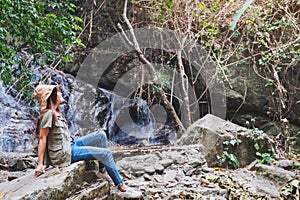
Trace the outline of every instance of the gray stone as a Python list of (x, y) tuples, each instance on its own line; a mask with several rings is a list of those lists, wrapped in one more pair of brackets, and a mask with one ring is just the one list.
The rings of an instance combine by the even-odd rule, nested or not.
[(145, 170), (145, 172), (151, 175), (155, 173), (155, 170), (153, 166), (151, 164), (150, 166), (146, 166), (144, 170)]
[(154, 180), (159, 183), (162, 183), (163, 181), (163, 179), (161, 175), (154, 175)]
[(143, 172), (145, 168), (145, 164), (143, 163), (135, 163), (135, 164), (131, 166), (131, 171), (136, 173), (137, 172)]
[(203, 164), (205, 161), (198, 159), (194, 159), (190, 161), (187, 163), (193, 167), (198, 167), (198, 166)]
[(173, 160), (171, 159), (162, 159), (164, 160), (160, 160), (159, 163), (160, 164), (165, 168), (166, 168), (172, 164), (173, 162)]
[(169, 155), (170, 159), (172, 159), (174, 163), (179, 164), (184, 164), (185, 162), (185, 160), (183, 156), (180, 152), (175, 152), (177, 151), (173, 152), (170, 154)]
[(150, 177), (148, 174), (144, 174), (143, 176), (146, 181), (152, 181), (151, 175)]
[(78, 162), (67, 167), (58, 169), (59, 168), (55, 168), (47, 170), (45, 174), (43, 174), (37, 178), (33, 178), (34, 170), (22, 177), (9, 182), (0, 184), (0, 191), (4, 193), (6, 199), (34, 199), (51, 199), (65, 199), (69, 194), (69, 192), (75, 189), (77, 184), (81, 184), (85, 180), (89, 180), (93, 177), (87, 175), (85, 168), (85, 162)]
[(286, 169), (296, 169), (300, 167), (300, 162), (299, 162), (295, 160), (280, 160), (278, 161), (276, 166), (279, 167)]
[(158, 163), (157, 162), (154, 166), (155, 171), (160, 174), (163, 173), (164, 169), (164, 166)]
[[(228, 152), (234, 154), (237, 158), (241, 167), (248, 165), (250, 163), (256, 159), (256, 150), (253, 145), (257, 143), (260, 147), (260, 151), (266, 152), (273, 147), (273, 143), (269, 141), (267, 137), (262, 139), (256, 139), (255, 136), (251, 137), (252, 134), (256, 134), (252, 132), (252, 131), (231, 122), (227, 121), (215, 116), (208, 114), (202, 118), (198, 120), (187, 129), (187, 133), (180, 138), (179, 144), (185, 144), (183, 145), (200, 143), (199, 144), (203, 145), (203, 151), (205, 158), (207, 162), (210, 167), (220, 166), (219, 158), (222, 154), (225, 148), (229, 148)], [(222, 142), (227, 141), (234, 140), (236, 139), (242, 140), (240, 141), (242, 142), (233, 146), (231, 144), (227, 145)]]
[(174, 170), (167, 170), (163, 176), (163, 182), (170, 182), (174, 181), (177, 174), (178, 173)]
[(280, 167), (270, 166), (262, 164), (256, 164), (255, 167), (256, 173), (274, 182), (274, 184), (282, 185), (295, 176), (295, 173), (281, 168)]
[(17, 165), (18, 159), (16, 158), (12, 158), (8, 160), (8, 167), (11, 168), (11, 169), (16, 167)]

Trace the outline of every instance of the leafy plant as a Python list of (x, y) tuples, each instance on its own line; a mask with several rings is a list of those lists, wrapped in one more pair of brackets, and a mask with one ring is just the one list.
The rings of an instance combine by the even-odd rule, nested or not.
[(242, 141), (239, 139), (233, 139), (225, 141), (223, 143), (225, 146), (223, 150), (222, 154), (220, 158), (220, 164), (222, 165), (227, 162), (229, 166), (230, 166), (235, 169), (239, 167), (239, 162), (235, 154), (234, 153), (230, 153), (229, 151), (230, 147), (232, 150), (236, 144), (237, 145), (241, 143)]
[(34, 62), (41, 65), (48, 63), (54, 63), (61, 59), (64, 61), (70, 61), (70, 53), (67, 49), (71, 46), (75, 45), (84, 46), (78, 38), (76, 32), (82, 29), (76, 24), (82, 20), (73, 15), (76, 7), (71, 1), (45, 0), (39, 1), (17, 0), (1, 0), (0, 15), (0, 77), (5, 84), (11, 84), (13, 81), (15, 85), (23, 86), (18, 91), (26, 90), (26, 87), (31, 80), (32, 71), (30, 69), (30, 63)]
[(289, 141), (290, 139), (290, 144), (292, 151), (297, 150), (295, 148), (297, 144), (297, 141), (299, 141), (300, 135), (300, 131), (299, 131), (296, 133), (291, 136), (290, 135)]
[(253, 128), (251, 134), (249, 134), (246, 136), (254, 141), (261, 140), (265, 139), (266, 135), (263, 130), (261, 130), (258, 128)]
[(256, 154), (261, 160), (260, 161), (261, 164), (269, 164), (275, 161), (275, 160), (272, 156), (275, 152), (274, 148), (273, 150), (272, 148), (272, 154), (270, 153), (265, 153), (267, 152), (263, 153), (259, 152), (260, 148), (259, 144), (257, 142), (256, 144), (255, 142), (254, 147), (256, 150), (257, 151)]

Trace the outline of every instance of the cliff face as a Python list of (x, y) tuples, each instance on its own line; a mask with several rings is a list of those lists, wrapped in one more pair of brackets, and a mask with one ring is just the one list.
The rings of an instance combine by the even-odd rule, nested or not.
[(33, 148), (33, 139), (32, 134), (35, 126), (34, 119), (35, 110), (29, 107), (23, 106), (15, 99), (11, 95), (7, 94), (5, 88), (0, 79), (0, 108), (1, 106), (0, 115), (0, 151), (8, 152), (12, 152), (16, 151), (20, 152), (29, 151)]
[[(218, 73), (226, 89), (227, 118), (243, 126), (250, 122), (250, 127), (257, 127), (272, 135), (278, 135), (281, 130), (280, 117), (287, 118), (290, 123), (289, 131), (292, 136), (297, 135), (300, 129), (300, 103), (298, 103), (300, 98), (299, 88), (300, 72), (296, 66), (300, 64), (298, 60), (291, 62), (288, 58), (298, 54), (293, 50), (289, 51), (289, 43), (296, 45), (300, 42), (284, 36), (279, 42), (280, 35), (294, 33), (299, 24), (292, 25), (284, 20), (289, 18), (288, 14), (281, 9), (293, 14), (294, 20), (299, 15), (296, 9), (300, 6), (293, 1), (289, 6), (289, 1), (279, 3), (278, 7), (272, 6), (274, 2), (266, 5), (261, 2), (253, 2), (249, 12), (245, 12), (237, 25), (235, 34), (229, 31), (227, 25), (238, 8), (242, 6), (242, 3), (233, 5), (225, 1), (213, 5), (209, 3), (193, 8), (202, 20), (200, 24), (208, 23), (212, 26), (217, 27), (214, 33), (214, 41), (207, 37), (209, 25), (200, 30), (201, 25), (197, 25), (197, 18), (193, 23), (195, 34), (201, 36), (198, 42), (208, 52), (215, 52), (206, 55), (213, 57), (217, 55), (221, 61), (220, 67), (223, 71)], [(82, 63), (91, 50), (122, 31), (116, 26), (119, 22), (126, 31), (128, 27), (123, 22), (122, 14), (124, 5), (123, 1), (114, 0), (101, 4), (101, 2), (78, 2), (79, 9), (78, 14), (84, 21), (83, 26), (87, 27), (82, 38), (88, 49), (78, 56), (78, 62)], [(148, 4), (144, 2), (129, 4), (127, 15), (134, 28), (151, 26), (169, 29), (174, 29), (172, 22), (179, 20), (186, 20), (186, 18), (170, 8), (170, 10), (165, 10), (164, 3), (157, 1), (157, 3)], [(130, 52), (121, 56), (109, 66), (103, 76), (99, 81), (99, 85), (111, 90), (124, 74), (137, 68), (140, 64), (139, 60), (134, 53)], [(159, 64), (170, 61), (170, 65), (174, 64), (172, 60), (168, 60), (162, 50), (151, 50), (144, 50), (145, 55), (151, 62)], [(205, 80), (200, 80), (193, 86), (196, 93), (202, 94), (206, 86)], [(262, 63), (263, 55), (271, 49), (277, 49), (279, 53), (269, 54), (270, 62), (266, 64)], [(64, 66), (66, 70), (76, 75), (78, 68), (74, 72), (72, 67)], [(159, 19), (166, 21), (163, 25), (154, 20), (156, 15)], [(202, 116), (208, 113), (209, 108), (204, 107), (202, 111)], [(275, 24), (283, 24), (287, 29), (282, 29)], [(268, 43), (264, 48), (260, 42)], [(187, 62), (186, 72), (190, 70)], [(270, 68), (276, 64), (275, 71)], [(178, 12), (185, 8), (183, 4)], [(188, 75), (192, 80), (192, 71)], [(274, 15), (269, 23), (269, 16)], [(229, 34), (233, 38), (226, 38)], [(277, 72), (279, 80), (275, 77)], [(272, 59), (277, 61), (272, 64)], [(282, 86), (281, 97), (279, 95)], [(296, 139), (298, 146), (300, 141)], [(226, 11), (221, 12), (223, 7)], [(171, 16), (177, 17), (172, 20)], [(279, 46), (273, 47), (275, 43)], [(223, 60), (222, 56), (228, 59)], [(251, 59), (251, 55), (256, 55)], [(203, 102), (208, 100), (204, 98)]]

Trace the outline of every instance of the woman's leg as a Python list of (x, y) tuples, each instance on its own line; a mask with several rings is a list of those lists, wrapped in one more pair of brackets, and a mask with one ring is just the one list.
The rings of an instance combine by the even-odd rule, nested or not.
[[(99, 131), (91, 133), (87, 135), (75, 140), (75, 144), (78, 146), (91, 146), (103, 148), (107, 148), (107, 137), (105, 132), (101, 130), (99, 130)], [(105, 167), (99, 160), (99, 171), (104, 172), (102, 171), (106, 168)]]
[(82, 137), (75, 140), (77, 146), (92, 146), (104, 148), (107, 148), (107, 137), (105, 132), (103, 131), (96, 131), (98, 132), (94, 132)]
[(71, 163), (76, 162), (82, 160), (93, 160), (97, 159), (98, 161), (104, 165), (109, 175), (112, 179), (115, 185), (119, 186), (123, 184), (123, 181), (118, 171), (111, 152), (110, 150), (103, 148), (88, 146), (77, 146), (76, 143), (72, 145), (72, 152)]

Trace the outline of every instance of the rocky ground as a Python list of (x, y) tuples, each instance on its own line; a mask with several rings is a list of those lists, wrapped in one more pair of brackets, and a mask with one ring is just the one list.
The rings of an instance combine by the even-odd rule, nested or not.
[[(144, 193), (140, 199), (147, 200), (163, 200), (174, 199), (221, 200), (225, 199), (234, 200), (269, 199), (300, 200), (300, 155), (285, 157), (276, 154), (271, 157), (275, 160), (267, 164), (262, 164), (262, 157), (255, 157), (256, 153), (264, 154), (269, 149), (274, 147), (275, 141), (262, 134), (258, 135), (252, 131), (211, 115), (207, 115), (189, 127), (185, 136), (178, 140), (177, 144), (162, 146), (150, 146), (146, 143), (139, 145), (125, 148), (119, 147), (111, 147), (119, 170), (126, 184)], [(30, 154), (18, 153), (0, 153), (0, 166), (1, 170), (0, 199), (56, 199), (86, 199), (117, 200), (121, 199), (115, 187), (105, 180), (96, 177), (97, 167), (96, 162), (79, 162), (65, 168), (53, 168), (46, 171), (46, 173), (37, 178), (33, 178), (33, 171), (36, 165), (37, 158), (35, 153)], [(232, 152), (229, 148), (227, 153), (231, 153), (235, 155), (241, 166), (237, 169), (228, 169), (228, 165), (220, 165), (220, 156), (228, 146), (223, 143), (240, 140), (239, 145), (235, 145)], [(254, 146), (261, 146), (260, 151), (255, 150)]]
[[(289, 181), (295, 180), (293, 184), (298, 184), (297, 189), (298, 196), (295, 199), (299, 198), (300, 187), (299, 176), (300, 163), (287, 160), (281, 160), (272, 166), (260, 164), (256, 160), (247, 167), (235, 170), (231, 170), (219, 168), (209, 168), (201, 152), (202, 147), (197, 145), (189, 145), (173, 148), (163, 148), (147, 154), (132, 157), (122, 158), (118, 163), (121, 172), (128, 177), (128, 185), (140, 189), (144, 195), (143, 199), (223, 199), (280, 199), (285, 197), (281, 193)], [(292, 199), (291, 195), (285, 199)]]
[[(298, 200), (300, 191), (300, 163), (297, 161), (285, 160), (281, 160), (272, 165), (263, 165), (255, 161), (246, 167), (233, 170), (218, 168), (209, 168), (201, 152), (202, 146), (198, 145), (187, 145), (178, 147), (170, 146), (158, 147), (152, 148), (140, 147), (135, 149), (119, 150), (114, 151), (114, 153), (120, 173), (124, 178), (126, 184), (143, 192), (143, 200), (176, 199), (276, 199), (293, 199)], [(108, 199), (120, 199), (114, 186), (110, 184), (105, 180), (99, 179), (94, 175), (97, 168), (95, 162), (80, 162), (63, 169), (50, 169), (43, 175), (35, 179), (33, 177), (33, 169), (27, 169), (27, 171), (10, 173), (7, 180), (0, 184), (0, 194), (5, 199)], [(22, 161), (28, 164), (29, 156), (23, 158), (19, 157), (17, 163)]]

